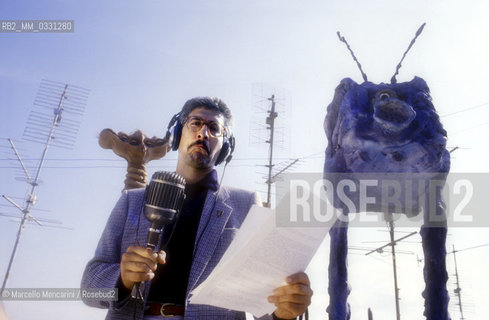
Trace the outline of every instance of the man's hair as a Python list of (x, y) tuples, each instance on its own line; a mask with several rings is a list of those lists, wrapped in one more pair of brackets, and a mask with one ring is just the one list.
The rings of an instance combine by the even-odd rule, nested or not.
[(187, 101), (182, 108), (179, 118), (180, 123), (183, 124), (186, 120), (188, 116), (193, 110), (197, 108), (202, 107), (206, 109), (215, 111), (224, 117), (224, 125), (230, 134), (232, 129), (233, 121), (231, 111), (224, 101), (217, 97), (196, 97)]

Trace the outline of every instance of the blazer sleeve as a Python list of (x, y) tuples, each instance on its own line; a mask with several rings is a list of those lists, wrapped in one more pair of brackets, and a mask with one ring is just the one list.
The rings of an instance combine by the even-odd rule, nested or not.
[[(100, 288), (117, 288), (120, 284), (120, 272), (121, 250), (121, 244), (128, 213), (128, 194), (125, 190), (112, 211), (98, 244), (94, 256), (88, 263), (83, 274), (81, 284), (81, 288), (93, 289)], [(94, 299), (82, 298), (85, 304), (93, 307), (115, 309), (121, 308), (121, 302), (113, 301), (102, 301)]]

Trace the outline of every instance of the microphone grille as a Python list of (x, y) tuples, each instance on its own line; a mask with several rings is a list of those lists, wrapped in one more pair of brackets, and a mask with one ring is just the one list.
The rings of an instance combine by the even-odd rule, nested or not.
[(175, 172), (158, 171), (153, 174), (151, 181), (147, 188), (145, 200), (145, 203), (154, 206), (178, 210), (182, 201), (180, 200), (184, 197), (186, 180), (181, 175)]

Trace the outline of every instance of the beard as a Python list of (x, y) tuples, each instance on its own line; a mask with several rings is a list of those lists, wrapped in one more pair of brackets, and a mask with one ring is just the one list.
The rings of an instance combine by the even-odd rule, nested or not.
[(189, 163), (195, 168), (200, 169), (206, 169), (212, 166), (211, 161), (212, 163), (212, 157), (209, 146), (207, 142), (200, 141), (196, 141), (189, 146), (187, 150)]
[(193, 167), (197, 169), (207, 169), (213, 166), (212, 157), (213, 159), (213, 154), (211, 154), (210, 149), (208, 144), (196, 142), (191, 145), (190, 146), (187, 151), (187, 155), (188, 163)]
[(200, 152), (193, 152), (188, 155), (190, 162), (194, 167), (199, 169), (203, 169), (211, 167), (211, 159), (209, 155), (206, 155)]

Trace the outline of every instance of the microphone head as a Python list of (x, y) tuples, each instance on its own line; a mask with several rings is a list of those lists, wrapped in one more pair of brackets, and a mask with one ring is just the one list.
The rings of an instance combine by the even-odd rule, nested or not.
[(180, 175), (174, 172), (159, 171), (154, 173), (150, 182), (146, 189), (144, 213), (146, 218), (152, 223), (152, 228), (161, 229), (166, 225), (173, 223), (178, 217), (179, 212), (183, 204), (185, 197), (185, 179)]

